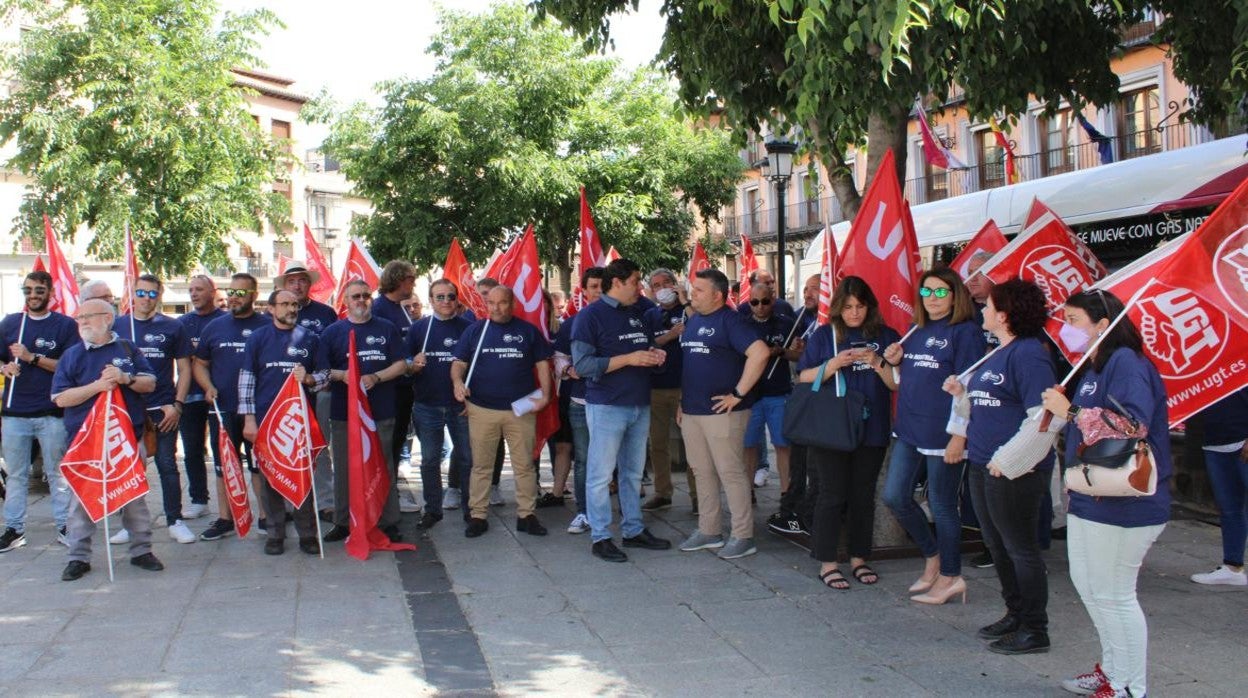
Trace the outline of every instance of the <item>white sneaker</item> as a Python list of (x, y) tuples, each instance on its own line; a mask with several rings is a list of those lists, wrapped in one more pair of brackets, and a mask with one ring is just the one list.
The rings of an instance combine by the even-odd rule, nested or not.
[(405, 489), (400, 490), (399, 501), (399, 505), (401, 513), (421, 513), (421, 507), (415, 500), (411, 493)]
[(183, 520), (178, 520), (168, 527), (169, 537), (178, 543), (185, 544), (195, 543), (196, 535), (192, 533)]
[(122, 545), (130, 543), (130, 535), (127, 529), (122, 528), (115, 534), (110, 537), (109, 542), (115, 545)]
[(490, 506), (505, 506), (505, 501), (498, 486), (496, 485), (491, 486), (489, 501)]
[(461, 492), (459, 488), (451, 488), (445, 489), (444, 496), (444, 500), (442, 506), (443, 510), (455, 510), (460, 508), (461, 504)]
[(182, 510), (183, 520), (190, 520), (199, 518), (203, 516), (207, 513), (207, 504), (191, 503)]
[(588, 532), (590, 529), (590, 525), (586, 516), (583, 514), (578, 513), (570, 523), (567, 528), (567, 532), (571, 534), (580, 534)]
[(754, 477), (754, 486), (759, 488), (764, 487), (767, 483), (769, 472), (769, 468), (760, 468), (756, 470)]
[(1236, 572), (1225, 565), (1221, 565), (1211, 572), (1194, 574), (1189, 578), (1196, 583), (1206, 585), (1248, 586), (1248, 574), (1243, 570)]

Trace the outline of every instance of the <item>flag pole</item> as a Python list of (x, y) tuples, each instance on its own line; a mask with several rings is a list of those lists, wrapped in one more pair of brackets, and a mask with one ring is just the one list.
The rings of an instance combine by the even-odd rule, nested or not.
[(309, 410), (306, 392), (300, 382), (300, 399), (304, 414), (309, 426), (306, 432), (306, 445), (307, 467), (309, 475), (309, 480), (314, 506), (314, 516), (319, 554), (320, 559), (324, 560), (324, 549), (320, 516), (319, 501), (316, 491), (314, 469), (314, 460), (312, 455), (310, 434), (311, 430), (311, 421), (316, 417)]
[(108, 443), (107, 432), (109, 420), (111, 416), (111, 399), (114, 388), (110, 388), (105, 397), (105, 433), (101, 440), (102, 444), (101, 457), (101, 471), (104, 529), (104, 534), (106, 545), (106, 558), (108, 562), (108, 571), (110, 583), (114, 581), (114, 567), (111, 546), (111, 539), (109, 523), (107, 479), (108, 471)]
[[(125, 300), (130, 304), (130, 319), (131, 339), (137, 346), (137, 334), (135, 326), (135, 305), (133, 296), (137, 286), (137, 279), (129, 279), (132, 243), (128, 220), (125, 223), (125, 242), (126, 246), (125, 257), (125, 267), (124, 275), (128, 281), (130, 298)], [(123, 282), (123, 293), (127, 292), (124, 286), (128, 285)]]
[[(9, 385), (8, 394), (6, 398), (5, 405), (6, 409), (11, 407), (16, 380), (18, 376), (16, 374), (7, 381)], [(28, 313), (24, 308), (19, 328), (19, 334), (17, 339), (17, 343), (22, 344), (24, 333)], [(14, 363), (20, 370), (20, 366), (16, 357), (13, 358)]]
[(430, 316), (430, 321), (427, 327), (422, 343), (421, 349), (421, 353), (425, 353), (427, 347), (427, 343), (430, 335), (432, 326), (434, 322), (437, 318), (435, 313)]
[[(784, 342), (782, 346), (787, 349), (789, 344), (792, 340), (800, 321), (806, 310), (804, 303), (796, 318), (794, 324)], [(783, 355), (772, 360), (772, 365), (765, 379), (770, 379), (778, 366)]]
[(474, 351), (471, 364), (464, 382), (465, 387), (468, 387), (477, 364), (477, 359), (481, 350), (484, 339), (490, 322), (487, 316), (479, 341)]

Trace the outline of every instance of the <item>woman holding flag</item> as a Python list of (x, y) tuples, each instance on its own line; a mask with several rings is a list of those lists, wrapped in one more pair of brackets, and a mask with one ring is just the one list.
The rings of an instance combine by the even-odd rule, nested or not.
[[(887, 347), (883, 358), (899, 371), (899, 396), (894, 424), (894, 442), (882, 499), (927, 560), (922, 576), (910, 587), (915, 602), (940, 605), (960, 594), (965, 601), (966, 584), (961, 575), (960, 542), (961, 527), (958, 509), (958, 495), (966, 438), (946, 434), (949, 412), (931, 407), (950, 403), (941, 386), (948, 376), (962, 373), (984, 354), (985, 342), (981, 329), (972, 321), (976, 314), (968, 291), (953, 269), (928, 270), (920, 277), (913, 327), (902, 340)], [(926, 515), (914, 500), (913, 492), (919, 469), (926, 467), (928, 502), (936, 527), (935, 537), (929, 528)]]
[(860, 392), (867, 398), (866, 407), (868, 411), (862, 444), (853, 451), (833, 451), (809, 446), (807, 454), (808, 465), (818, 470), (818, 492), (814, 513), (812, 557), (821, 561), (820, 578), (831, 589), (848, 590), (849, 582), (837, 567), (841, 513), (847, 506), (848, 543), (852, 576), (861, 584), (873, 585), (879, 577), (867, 564), (873, 542), (876, 486), (889, 438), (891, 392), (897, 388), (891, 369), (880, 355), (881, 349), (898, 342), (898, 333), (884, 324), (877, 299), (868, 285), (860, 277), (850, 276), (842, 280), (829, 305), (829, 324), (819, 326), (812, 334), (798, 364), (800, 382), (814, 382), (822, 369), (824, 381), (835, 380), (834, 373), (840, 371), (847, 389)]
[(1157, 472), (1157, 487), (1153, 495), (1125, 497), (1094, 497), (1071, 491), (1068, 519), (1068, 555), (1072, 581), (1097, 630), (1102, 648), (1101, 661), (1092, 671), (1062, 682), (1067, 691), (1109, 698), (1146, 695), (1147, 624), (1136, 595), (1137, 576), (1143, 559), (1168, 522), (1171, 500), (1168, 483), (1172, 473), (1166, 394), (1158, 371), (1143, 352), (1142, 338), (1117, 297), (1098, 288), (1072, 295), (1065, 304), (1065, 322), (1060, 335), (1069, 352), (1088, 353), (1087, 363), (1069, 400), (1060, 388), (1043, 392), (1043, 407), (1060, 419), (1068, 420), (1065, 433), (1065, 462), (1069, 465), (1080, 463), (1079, 448), (1086, 439), (1087, 420), (1079, 419), (1080, 411), (1096, 409), (1118, 412), (1145, 425)]

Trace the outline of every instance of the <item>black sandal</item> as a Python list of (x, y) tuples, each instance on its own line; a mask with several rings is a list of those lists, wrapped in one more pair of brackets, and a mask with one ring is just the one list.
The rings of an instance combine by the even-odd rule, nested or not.
[(819, 577), (825, 586), (837, 590), (848, 590), (850, 586), (847, 580), (838, 568), (820, 574)]
[(872, 585), (877, 583), (879, 578), (877, 573), (865, 563), (853, 568), (851, 573), (858, 582), (864, 585)]

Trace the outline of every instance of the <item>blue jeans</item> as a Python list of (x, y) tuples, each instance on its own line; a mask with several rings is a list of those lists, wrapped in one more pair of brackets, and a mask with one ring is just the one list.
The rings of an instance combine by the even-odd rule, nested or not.
[(1248, 465), (1240, 457), (1240, 452), (1220, 453), (1205, 450), (1204, 454), (1207, 473), (1220, 513), (1224, 564), (1238, 567), (1244, 565), (1244, 552), (1248, 529)]
[(448, 481), (449, 486), (458, 488), (466, 495), (469, 490), (469, 478), (471, 471), (471, 455), (467, 417), (460, 414), (462, 407), (438, 407), (415, 402), (412, 411), (421, 452), (421, 462), (420, 469), (425, 511), (441, 516), (444, 491), (442, 482), (441, 467), (444, 451), (444, 436), (448, 431), (454, 447)]
[(611, 539), (612, 508), (609, 488), (613, 471), (618, 468), (618, 497), (621, 514), (621, 532), (624, 538), (635, 537), (644, 530), (639, 493), (649, 431), (650, 406), (617, 406), (589, 404), (586, 409), (588, 427), (593, 436), (589, 445), (586, 491), (588, 499), (587, 513), (593, 542)]
[[(166, 524), (170, 526), (182, 518), (181, 509), (181, 481), (176, 462), (176, 443), (178, 436), (178, 430), (163, 432), (157, 430), (157, 449), (155, 454), (155, 461), (160, 481)], [(148, 417), (158, 424), (163, 414), (162, 409), (148, 410)], [(138, 437), (142, 438), (140, 430)]]
[[(960, 544), (961, 538), (958, 499), (964, 464), (949, 465), (945, 463), (942, 456), (926, 456), (915, 447), (898, 439), (894, 441), (882, 498), (898, 522), (917, 545), (925, 559), (940, 554), (940, 574), (947, 576), (959, 576), (961, 569)], [(926, 467), (928, 500), (936, 528), (935, 537), (929, 527), (926, 516), (913, 497), (915, 483), (921, 467)]]
[(31, 449), (34, 438), (39, 440), (43, 461), (43, 470), (49, 483), (53, 515), (58, 529), (67, 525), (71, 494), (61, 475), (60, 465), (67, 446), (67, 436), (63, 420), (58, 416), (28, 417), (5, 416), (0, 422), (0, 436), (3, 442), (3, 454), (8, 473), (6, 497), (3, 508), (6, 527), (11, 528), (18, 532), (24, 532), (27, 509), (28, 484), (31, 465)]
[(573, 401), (569, 404), (569, 416), (573, 437), (573, 473), (574, 485), (573, 490), (576, 501), (578, 514), (587, 515), (586, 490), (587, 464), (590, 440), (590, 433), (586, 413), (586, 406)]
[(205, 439), (209, 408), (208, 403), (202, 400), (186, 403), (179, 424), (179, 431), (182, 441), (184, 453), (184, 466), (187, 476), (188, 495), (192, 503), (206, 504), (209, 500), (205, 454), (207, 445)]
[[(760, 448), (760, 453), (766, 450), (766, 437), (769, 432), (772, 445), (783, 448), (790, 446), (783, 436), (783, 425), (785, 409), (788, 400), (787, 396), (772, 396), (759, 398), (752, 408), (744, 439), (745, 448)], [(766, 462), (765, 455), (760, 455), (759, 466), (763, 466)]]

